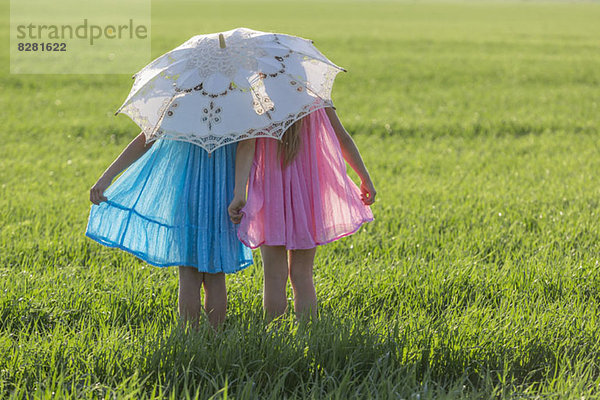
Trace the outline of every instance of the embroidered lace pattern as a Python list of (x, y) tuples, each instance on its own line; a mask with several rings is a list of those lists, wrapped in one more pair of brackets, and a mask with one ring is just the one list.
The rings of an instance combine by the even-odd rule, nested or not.
[[(148, 142), (161, 138), (185, 141), (199, 145), (211, 152), (219, 147), (232, 142), (252, 137), (267, 136), (279, 139), (291, 124), (306, 114), (323, 107), (332, 106), (331, 91), (335, 76), (344, 69), (332, 63), (313, 46), (311, 41), (293, 36), (255, 31), (244, 28), (240, 28), (224, 33), (226, 48), (220, 48), (218, 34), (195, 36), (180, 46), (153, 61), (133, 76), (135, 80), (129, 95), (117, 112), (126, 114), (142, 129)], [(249, 106), (253, 113), (245, 115), (243, 126), (232, 121), (233, 111)]]
[(178, 140), (195, 144), (201, 146), (209, 152), (213, 152), (217, 148), (230, 143), (256, 137), (270, 137), (276, 139), (280, 139), (284, 133), (294, 122), (317, 109), (334, 106), (330, 101), (325, 101), (317, 100), (316, 102), (306, 105), (296, 113), (288, 115), (287, 119), (258, 128), (252, 128), (242, 133), (236, 132), (220, 135), (197, 136), (183, 135), (177, 132), (164, 130), (160, 127), (157, 134), (150, 138), (147, 137), (147, 143), (155, 140), (159, 138), (164, 139)]

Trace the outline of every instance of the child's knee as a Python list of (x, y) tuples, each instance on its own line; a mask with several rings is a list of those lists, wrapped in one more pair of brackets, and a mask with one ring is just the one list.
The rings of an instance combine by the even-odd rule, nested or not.
[(204, 287), (205, 291), (210, 292), (226, 292), (226, 282), (224, 273), (218, 273), (214, 274), (208, 273), (204, 273)]
[(289, 274), (291, 283), (294, 284), (308, 283), (312, 283), (312, 265), (301, 264), (297, 263), (291, 263)]

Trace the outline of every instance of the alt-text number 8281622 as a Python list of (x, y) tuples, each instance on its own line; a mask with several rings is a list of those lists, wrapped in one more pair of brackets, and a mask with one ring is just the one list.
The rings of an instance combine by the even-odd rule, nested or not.
[(27, 42), (19, 42), (17, 46), (18, 51), (24, 51), (28, 52), (31, 51), (38, 52), (42, 52), (67, 51), (66, 43), (53, 43), (49, 42), (43, 43), (45, 42), (39, 43), (35, 42), (31, 43)]

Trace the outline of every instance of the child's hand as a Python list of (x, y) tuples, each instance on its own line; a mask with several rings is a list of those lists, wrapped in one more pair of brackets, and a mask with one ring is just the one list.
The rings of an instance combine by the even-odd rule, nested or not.
[(373, 184), (371, 180), (370, 179), (365, 181), (361, 181), (360, 189), (361, 191), (361, 199), (365, 205), (370, 205), (374, 203), (376, 194), (376, 191)]
[(231, 202), (228, 207), (228, 211), (231, 221), (235, 224), (240, 224), (243, 215), (240, 211), (246, 205), (246, 200), (242, 197), (235, 197)]
[(107, 179), (102, 176), (90, 190), (90, 201), (98, 206), (102, 202), (108, 199), (104, 196), (104, 192), (112, 182)]

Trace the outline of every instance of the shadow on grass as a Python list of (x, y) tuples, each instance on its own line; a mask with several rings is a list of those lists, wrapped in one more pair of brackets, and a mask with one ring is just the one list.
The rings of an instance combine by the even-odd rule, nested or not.
[[(461, 397), (470, 388), (468, 376), (456, 377), (461, 371), (448, 371), (447, 376), (433, 380), (430, 373), (431, 360), (425, 354), (411, 354), (407, 350), (407, 335), (390, 325), (385, 329), (375, 329), (369, 323), (359, 324), (351, 318), (339, 319), (322, 312), (319, 319), (305, 323), (298, 323), (291, 316), (275, 324), (266, 325), (259, 315), (247, 315), (231, 318), (221, 332), (215, 332), (206, 324), (202, 324), (197, 332), (185, 332), (181, 327), (175, 327), (148, 347), (140, 375), (148, 377), (145, 383), (147, 393), (157, 392), (176, 398), (188, 397), (201, 398), (232, 396), (236, 398), (402, 398), (439, 396)], [(489, 386), (488, 395), (494, 390)]]

